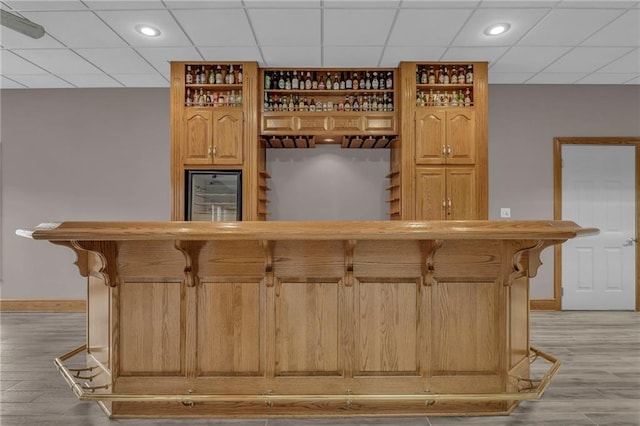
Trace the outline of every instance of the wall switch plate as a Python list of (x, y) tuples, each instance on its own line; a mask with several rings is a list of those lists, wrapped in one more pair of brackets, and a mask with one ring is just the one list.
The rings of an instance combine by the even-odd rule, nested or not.
[(501, 208), (500, 213), (500, 217), (503, 218), (509, 218), (511, 217), (511, 213), (510, 208)]

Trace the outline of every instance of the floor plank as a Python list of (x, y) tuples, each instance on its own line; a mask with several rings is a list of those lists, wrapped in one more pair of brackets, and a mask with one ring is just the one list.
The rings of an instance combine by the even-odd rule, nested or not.
[(85, 315), (76, 313), (0, 313), (0, 422), (2, 426), (24, 425), (37, 426), (103, 426), (121, 424), (127, 426), (190, 425), (269, 426), (338, 426), (351, 425), (374, 426), (435, 426), (456, 424), (505, 426), (528, 425), (596, 425), (605, 426), (640, 425), (640, 314), (633, 312), (536, 312), (532, 313), (531, 334), (534, 346), (562, 360), (564, 364), (540, 401), (524, 401), (510, 416), (494, 417), (324, 418), (297, 419), (171, 420), (145, 419), (125, 420), (109, 420), (96, 404), (78, 401), (53, 366), (53, 358), (81, 344), (85, 331)]

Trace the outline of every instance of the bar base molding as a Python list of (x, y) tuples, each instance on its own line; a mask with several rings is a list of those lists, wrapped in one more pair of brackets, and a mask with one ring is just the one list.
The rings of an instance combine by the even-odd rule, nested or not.
[(22, 299), (0, 299), (0, 312), (47, 312), (70, 313), (82, 313), (86, 312), (86, 300), (82, 299), (46, 299), (42, 300)]

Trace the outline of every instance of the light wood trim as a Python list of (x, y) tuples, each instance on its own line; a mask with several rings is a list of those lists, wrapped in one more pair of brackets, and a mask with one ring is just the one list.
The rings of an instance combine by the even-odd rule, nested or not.
[(556, 299), (538, 299), (530, 301), (530, 309), (538, 311), (554, 311), (559, 310)]
[(43, 300), (19, 299), (0, 299), (0, 311), (5, 312), (58, 312), (65, 313), (86, 312), (86, 300), (82, 299)]
[[(640, 137), (556, 137), (554, 140), (554, 157), (553, 161), (554, 173), (554, 219), (559, 221), (562, 216), (562, 166), (561, 149), (562, 145), (576, 144), (577, 145), (634, 145), (636, 149), (636, 234), (640, 225)], [(561, 310), (561, 293), (562, 289), (561, 270), (562, 260), (561, 245), (556, 245), (554, 251), (554, 296), (552, 300), (555, 302), (556, 310)], [(636, 311), (640, 311), (640, 250), (636, 247)], [(532, 300), (532, 310), (533, 306), (534, 299)]]
[(269, 222), (255, 221), (231, 222), (191, 222), (187, 221), (155, 222), (81, 222), (45, 223), (32, 230), (17, 230), (19, 235), (39, 240), (60, 241), (140, 241), (177, 240), (270, 240), (274, 241), (291, 240), (384, 240), (409, 239), (415, 240), (438, 239), (458, 240), (463, 239), (503, 240), (514, 239), (562, 240), (599, 232), (594, 228), (583, 228), (570, 221), (509, 221), (454, 220), (448, 221), (286, 221)]

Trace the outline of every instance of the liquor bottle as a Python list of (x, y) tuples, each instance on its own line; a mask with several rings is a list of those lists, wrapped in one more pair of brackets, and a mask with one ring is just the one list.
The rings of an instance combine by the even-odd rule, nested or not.
[(450, 78), (449, 71), (447, 66), (446, 65), (444, 69), (443, 80), (443, 84), (449, 84), (450, 82)]
[(229, 106), (235, 106), (236, 104), (236, 99), (235, 90), (232, 90), (231, 94), (229, 95), (228, 102)]
[(190, 65), (188, 65), (185, 77), (185, 80), (186, 84), (192, 84), (193, 82), (193, 75), (192, 70)]
[(437, 82), (440, 84), (444, 84), (444, 70), (442, 65), (441, 65), (438, 70), (437, 77)]
[(365, 93), (362, 104), (362, 110), (365, 111), (369, 111), (369, 102), (368, 97)]
[(360, 111), (359, 102), (358, 97), (356, 96), (353, 101), (352, 104), (352, 110), (355, 111)]
[(294, 97), (292, 94), (289, 98), (288, 109), (290, 111), (294, 111), (295, 109), (296, 104), (295, 103)]
[(422, 69), (420, 81), (421, 84), (427, 84), (428, 82), (428, 78), (426, 68), (426, 66), (422, 68)]
[(265, 72), (265, 89), (267, 90), (271, 89), (271, 77), (268, 72)]
[(209, 73), (208, 76), (208, 83), (211, 84), (215, 84), (215, 70), (213, 66), (212, 65)]
[(289, 71), (287, 71), (285, 82), (285, 89), (287, 90), (291, 90), (292, 87), (291, 76)]
[(297, 75), (297, 71), (295, 70), (294, 69), (292, 78), (291, 83), (292, 88), (296, 90), (299, 88), (299, 81)]
[(300, 97), (298, 103), (298, 110), (301, 111), (305, 111), (306, 109), (306, 98), (302, 97)]
[(312, 112), (316, 111), (316, 103), (314, 98), (311, 98), (311, 101), (309, 102), (308, 109), (311, 113)]
[(229, 67), (227, 74), (227, 77), (226, 84), (234, 84), (235, 82), (235, 76), (234, 71), (232, 63)]
[(431, 66), (429, 68), (428, 80), (428, 84), (435, 84), (436, 82), (436, 78), (434, 68), (435, 67)]
[(309, 90), (312, 89), (312, 82), (311, 78), (310, 73), (311, 72), (307, 71), (305, 82), (305, 90)]
[(460, 66), (458, 70), (458, 84), (465, 84), (465, 70), (463, 66)]
[(370, 107), (371, 111), (376, 111), (378, 110), (378, 106), (377, 95), (373, 95), (373, 96)]
[(386, 81), (383, 73), (381, 72), (380, 71), (379, 84), (378, 82), (379, 89), (384, 90), (386, 87)]
[(349, 95), (345, 96), (344, 107), (344, 111), (348, 111), (347, 112), (351, 110), (351, 103)]
[(346, 81), (344, 77), (344, 73), (342, 71), (340, 75), (340, 80), (339, 89), (341, 90), (345, 90), (346, 88)]
[(280, 73), (280, 77), (278, 80), (278, 89), (284, 89), (285, 82), (284, 81), (284, 74), (281, 70)]
[(340, 80), (337, 72), (334, 73), (333, 84), (333, 89), (335, 90), (339, 90), (340, 88)]
[(352, 73), (348, 73), (346, 82), (345, 83), (345, 89), (349, 90), (353, 89), (353, 86)]
[(390, 71), (387, 72), (386, 84), (386, 88), (390, 91), (393, 87), (393, 79), (392, 72)]
[(224, 80), (223, 81), (223, 76), (222, 72), (221, 67), (219, 64), (216, 69), (215, 82), (217, 84), (222, 84)]
[(375, 90), (377, 90), (379, 87), (378, 73), (374, 71), (373, 74), (373, 79), (371, 82), (371, 88)]
[(458, 94), (454, 91), (452, 94), (450, 102), (450, 106), (454, 107), (458, 106)]
[(186, 94), (186, 98), (185, 105), (187, 106), (191, 106), (191, 93), (190, 89), (187, 89)]
[(201, 90), (200, 88), (200, 92), (198, 98), (198, 105), (199, 105), (203, 106), (205, 103), (205, 95), (202, 88)]
[(318, 77), (314, 71), (313, 77), (311, 83), (311, 88), (312, 90), (316, 90), (318, 89), (319, 81)]
[(327, 90), (331, 90), (333, 88), (332, 83), (330, 72), (327, 72), (326, 84), (326, 88)]
[(227, 67), (222, 67), (221, 70), (222, 79), (221, 83), (225, 83), (228, 82), (228, 78), (227, 75), (228, 71)]
[(472, 65), (468, 65), (467, 67), (466, 78), (466, 83), (468, 84), (472, 84), (473, 82), (473, 69)]
[(471, 93), (469, 88), (466, 89), (466, 90), (464, 102), (464, 106), (471, 106), (472, 101), (471, 97)]
[(456, 66), (452, 67), (450, 81), (451, 84), (457, 84), (458, 82), (458, 74)]
[(371, 84), (370, 73), (368, 72), (366, 72), (365, 87), (366, 90), (370, 90), (371, 88)]
[(324, 76), (320, 75), (317, 84), (317, 89), (320, 90), (324, 90), (326, 87), (325, 83)]
[(242, 84), (243, 82), (243, 69), (242, 65), (239, 65), (238, 71), (237, 74), (236, 81), (238, 84)]
[(355, 72), (352, 83), (352, 86), (353, 90), (357, 90), (360, 88), (359, 84), (360, 82), (358, 77), (358, 73), (356, 72)]

